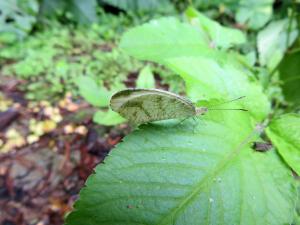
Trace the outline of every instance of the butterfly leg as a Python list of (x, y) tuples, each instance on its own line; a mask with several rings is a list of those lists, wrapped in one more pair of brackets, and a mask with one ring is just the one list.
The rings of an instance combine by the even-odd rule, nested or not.
[(202, 117), (203, 116), (198, 116), (198, 122), (199, 120), (198, 126), (201, 122), (202, 125), (207, 126), (207, 123), (205, 121)]
[(191, 117), (187, 117), (182, 119), (177, 123), (176, 122), (175, 126), (181, 125), (185, 125), (183, 124), (184, 122), (185, 121)]
[(179, 124), (181, 124), (190, 117), (185, 117), (187, 118), (183, 118), (183, 119), (179, 121)]
[(196, 116), (192, 117), (192, 118), (194, 122), (194, 127), (193, 125), (194, 133), (199, 127), (200, 126), (205, 126), (207, 125), (205, 121), (202, 117)]

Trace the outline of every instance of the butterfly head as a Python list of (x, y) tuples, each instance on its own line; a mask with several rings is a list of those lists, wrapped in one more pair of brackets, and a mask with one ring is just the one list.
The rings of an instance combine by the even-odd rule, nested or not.
[(208, 110), (208, 108), (206, 107), (200, 107), (196, 108), (196, 115), (201, 115), (205, 114)]

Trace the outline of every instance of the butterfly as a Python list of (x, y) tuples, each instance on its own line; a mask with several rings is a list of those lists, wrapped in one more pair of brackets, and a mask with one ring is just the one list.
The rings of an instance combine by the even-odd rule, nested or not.
[[(175, 119), (186, 118), (205, 114), (209, 109), (206, 107), (197, 107), (188, 99), (174, 93), (158, 89), (126, 89), (120, 91), (116, 93), (111, 97), (110, 104), (112, 110), (118, 113), (129, 121), (129, 123), (138, 125), (140, 124), (157, 121), (169, 119)], [(235, 109), (238, 110), (244, 110), (242, 109)]]

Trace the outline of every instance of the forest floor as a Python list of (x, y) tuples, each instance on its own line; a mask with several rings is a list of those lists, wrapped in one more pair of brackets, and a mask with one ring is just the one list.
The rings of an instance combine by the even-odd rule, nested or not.
[(103, 160), (108, 153), (122, 138), (130, 129), (126, 124), (113, 127), (106, 127), (94, 124), (92, 120), (93, 108), (84, 102), (74, 101), (70, 95), (66, 95), (57, 105), (52, 105), (46, 102), (33, 103), (26, 100), (23, 93), (17, 88), (22, 81), (9, 77), (1, 78), (0, 90), (1, 98), (1, 105), (5, 104), (7, 110), (0, 112), (0, 225), (29, 225), (33, 224), (42, 225), (62, 225), (64, 217), (72, 208), (74, 202), (77, 198), (79, 192), (88, 176), (93, 172), (93, 168)]

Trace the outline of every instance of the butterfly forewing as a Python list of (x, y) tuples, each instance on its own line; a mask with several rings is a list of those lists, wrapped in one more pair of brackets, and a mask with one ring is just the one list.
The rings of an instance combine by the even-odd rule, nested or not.
[(139, 124), (155, 121), (178, 118), (184, 118), (192, 116), (196, 114), (194, 105), (188, 100), (180, 96), (166, 91), (155, 89), (128, 89), (121, 91), (112, 96), (111, 101), (111, 108), (129, 120), (130, 123)]

